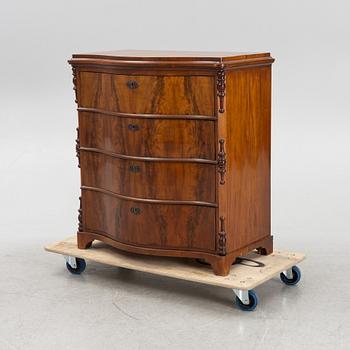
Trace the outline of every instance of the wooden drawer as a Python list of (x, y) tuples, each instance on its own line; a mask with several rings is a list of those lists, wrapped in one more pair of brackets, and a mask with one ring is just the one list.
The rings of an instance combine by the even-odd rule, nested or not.
[(207, 76), (151, 76), (129, 75), (119, 75), (103, 73), (89, 72), (80, 72), (78, 82), (78, 101), (80, 107), (92, 108), (125, 113), (135, 113), (177, 115), (204, 115), (211, 116), (215, 115), (214, 108), (215, 93), (214, 95), (215, 78)]
[(206, 120), (163, 119), (127, 118), (88, 112), (79, 112), (80, 138), (80, 145), (83, 147), (94, 148), (131, 156), (160, 157), (197, 158), (215, 160), (215, 122)]
[(83, 190), (82, 199), (83, 224), (85, 232), (92, 232), (99, 233), (121, 242), (143, 246), (165, 248), (179, 248), (189, 250), (200, 250), (215, 251), (215, 208), (192, 205), (171, 205), (143, 203), (117, 198), (106, 194), (88, 190)]
[(102, 189), (127, 196), (143, 198), (171, 200), (182, 200), (208, 202), (215, 205), (215, 192), (216, 166), (210, 164), (192, 163), (186, 162), (144, 161), (128, 159), (122, 159), (101, 153), (88, 151), (82, 151), (80, 155), (81, 169), (81, 180), (83, 186), (93, 187)]

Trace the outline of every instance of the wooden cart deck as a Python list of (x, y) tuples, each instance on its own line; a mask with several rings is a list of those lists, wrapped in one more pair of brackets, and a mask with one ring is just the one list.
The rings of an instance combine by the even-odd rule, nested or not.
[(214, 275), (211, 267), (199, 263), (192, 259), (171, 258), (140, 255), (124, 252), (97, 241), (94, 242), (91, 248), (84, 250), (77, 248), (76, 237), (72, 237), (46, 246), (45, 250), (63, 255), (76, 257), (108, 265), (141, 271), (158, 275), (228, 288), (243, 290), (243, 291), (250, 290), (274, 277), (280, 273), (289, 269), (303, 260), (306, 256), (302, 253), (275, 250), (271, 255), (264, 256), (252, 253), (245, 257), (264, 264), (262, 267), (248, 261), (243, 261), (244, 265), (242, 263), (233, 265), (229, 275), (224, 277)]

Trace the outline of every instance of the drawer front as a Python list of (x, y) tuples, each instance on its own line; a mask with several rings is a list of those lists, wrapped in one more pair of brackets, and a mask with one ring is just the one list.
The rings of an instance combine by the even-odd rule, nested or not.
[(80, 142), (81, 146), (100, 149), (115, 153), (133, 156), (158, 157), (197, 158), (204, 159), (215, 160), (215, 121), (200, 120), (164, 119), (125, 118), (96, 113), (86, 112), (79, 112), (80, 138)]
[(171, 205), (143, 203), (117, 198), (106, 194), (88, 190), (84, 190), (82, 196), (82, 206), (84, 231), (99, 233), (118, 241), (129, 244), (159, 248), (215, 251), (215, 208), (192, 205)]
[(84, 186), (99, 188), (110, 191), (114, 193), (134, 197), (154, 199), (200, 201), (215, 204), (215, 188), (216, 166), (208, 164), (181, 162), (139, 161), (127, 159), (122, 159), (101, 153), (88, 151), (80, 151), (81, 177), (83, 187)]
[(87, 72), (80, 72), (78, 81), (79, 107), (93, 108), (124, 113), (154, 114), (199, 115), (214, 116), (214, 106), (215, 96), (214, 92), (215, 78), (206, 76), (149, 76), (119, 75), (103, 73)]

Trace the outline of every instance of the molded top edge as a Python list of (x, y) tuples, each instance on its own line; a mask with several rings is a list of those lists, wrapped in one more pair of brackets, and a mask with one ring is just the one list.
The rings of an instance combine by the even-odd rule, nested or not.
[(71, 58), (90, 58), (99, 59), (137, 61), (186, 61), (184, 62), (193, 61), (199, 61), (220, 62), (247, 59), (265, 57), (271, 57), (270, 53), (246, 52), (213, 52), (191, 51), (169, 51), (147, 50), (118, 50), (116, 51), (112, 51), (88, 53), (83, 53), (73, 54)]
[(73, 54), (71, 59), (67, 62), (74, 66), (88, 65), (89, 66), (106, 66), (118, 68), (161, 69), (168, 69), (172, 70), (185, 69), (203, 70), (221, 69), (233, 69), (245, 66), (258, 65), (268, 65), (273, 64), (274, 60), (269, 53), (239, 52), (213, 52), (179, 51), (157, 51), (135, 50), (121, 50), (119, 51), (110, 51), (97, 53)]

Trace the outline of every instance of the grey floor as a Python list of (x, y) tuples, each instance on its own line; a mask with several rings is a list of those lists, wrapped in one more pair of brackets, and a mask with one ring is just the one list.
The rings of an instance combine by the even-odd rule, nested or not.
[[(284, 139), (275, 138), (275, 143), (281, 143), (284, 147), (274, 148), (273, 177), (273, 229), (276, 247), (307, 252), (307, 260), (300, 265), (304, 277), (297, 287), (285, 287), (277, 278), (255, 289), (261, 298), (256, 312), (244, 313), (236, 309), (233, 302), (233, 293), (229, 290), (90, 263), (82, 276), (73, 276), (66, 271), (62, 257), (42, 250), (44, 245), (73, 234), (77, 225), (78, 172), (74, 155), (74, 128), (67, 124), (67, 130), (49, 134), (23, 132), (15, 138), (3, 132), (1, 140), (10, 152), (2, 152), (0, 193), (2, 233), (0, 237), (0, 350), (32, 349), (213, 349), (237, 347), (243, 349), (350, 349), (350, 291), (349, 257), (350, 237), (348, 227), (348, 190), (344, 167), (339, 169), (333, 164), (333, 174), (320, 172), (335, 151), (328, 144), (321, 157), (316, 149), (325, 135), (321, 133), (319, 142), (311, 145), (301, 130), (279, 127)], [(315, 160), (314, 166), (304, 170), (310, 156)], [(292, 144), (294, 131), (298, 133), (299, 145)], [(16, 120), (10, 120), (8, 127), (15, 127)], [(68, 110), (59, 113), (70, 115), (74, 113)], [(290, 167), (292, 161), (296, 166)]]

